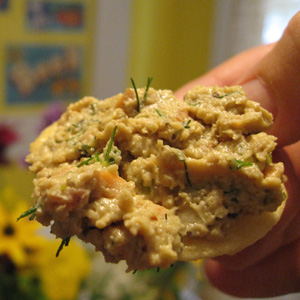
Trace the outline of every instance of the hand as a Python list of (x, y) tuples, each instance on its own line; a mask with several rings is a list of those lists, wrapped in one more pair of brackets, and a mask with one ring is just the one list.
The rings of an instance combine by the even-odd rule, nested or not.
[(278, 145), (274, 155), (274, 161), (283, 161), (285, 165), (285, 173), (288, 178), (286, 185), (288, 196), (285, 210), (280, 220), (266, 236), (251, 246), (232, 256), (223, 256), (213, 260), (208, 260), (205, 267), (207, 275), (211, 282), (222, 291), (240, 297), (270, 297), (300, 291), (300, 12), (298, 12), (290, 22), (281, 39), (275, 44), (254, 48), (238, 55), (217, 67), (205, 75), (188, 84), (177, 91), (176, 96), (181, 97), (196, 84), (205, 85), (242, 85), (249, 99), (260, 102), (262, 106), (273, 113), (274, 123), (268, 133), (276, 136)]

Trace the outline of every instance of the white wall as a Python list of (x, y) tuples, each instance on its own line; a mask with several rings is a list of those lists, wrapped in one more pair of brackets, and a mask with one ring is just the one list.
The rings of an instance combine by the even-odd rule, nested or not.
[(100, 99), (112, 96), (124, 90), (127, 73), (127, 65), (129, 48), (130, 28), (131, 0), (115, 0), (111, 1), (103, 0), (97, 0), (97, 16), (95, 34), (95, 54), (92, 89), (92, 95)]

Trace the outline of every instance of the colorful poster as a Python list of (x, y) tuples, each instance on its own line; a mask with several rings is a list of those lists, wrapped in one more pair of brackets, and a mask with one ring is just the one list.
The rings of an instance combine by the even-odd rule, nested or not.
[(22, 105), (61, 100), (68, 100), (79, 99), (82, 95), (83, 59), (83, 50), (81, 47), (59, 46), (35, 45), (28, 45), (24, 46), (16, 45), (11, 45), (6, 48), (6, 65), (5, 69), (6, 75), (5, 89), (6, 91), (5, 100), (7, 105)]
[(62, 1), (58, 2), (52, 1), (29, 0), (27, 7), (27, 26), (32, 30), (43, 30), (47, 31), (56, 30), (62, 31), (63, 30), (82, 30), (84, 27), (85, 11), (85, 7), (84, 3), (76, 3), (68, 1)]

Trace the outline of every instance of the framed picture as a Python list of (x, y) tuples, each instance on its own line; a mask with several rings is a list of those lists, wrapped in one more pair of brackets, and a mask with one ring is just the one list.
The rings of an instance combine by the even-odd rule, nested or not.
[(84, 52), (81, 46), (49, 45), (10, 45), (6, 47), (5, 86), (6, 95), (5, 96), (6, 105), (18, 105), (42, 103), (51, 101), (79, 99), (82, 95), (83, 61)]
[(33, 31), (76, 31), (84, 29), (85, 24), (86, 12), (86, 6), (83, 2), (57, 1), (28, 0), (26, 16), (27, 22), (27, 28)]

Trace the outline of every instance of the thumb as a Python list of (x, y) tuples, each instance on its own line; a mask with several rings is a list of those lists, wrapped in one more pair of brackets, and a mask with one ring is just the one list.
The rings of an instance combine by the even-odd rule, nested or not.
[(260, 102), (264, 107), (272, 112), (274, 116), (274, 123), (269, 133), (278, 137), (278, 145), (281, 146), (291, 144), (299, 140), (300, 136), (300, 44), (300, 11), (290, 21), (281, 39), (276, 45), (254, 68), (248, 75), (237, 83), (243, 86), (249, 98)]

